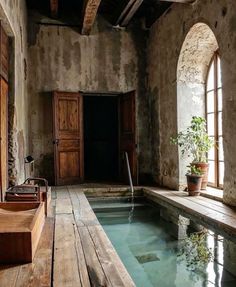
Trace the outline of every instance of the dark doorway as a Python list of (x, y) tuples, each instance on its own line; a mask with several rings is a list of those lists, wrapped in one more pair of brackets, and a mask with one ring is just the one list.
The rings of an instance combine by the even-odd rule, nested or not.
[(86, 95), (84, 97), (84, 156), (85, 180), (90, 181), (101, 181), (106, 182), (117, 181), (119, 177), (119, 156), (118, 133), (119, 128), (118, 111), (118, 96), (96, 95), (92, 96)]

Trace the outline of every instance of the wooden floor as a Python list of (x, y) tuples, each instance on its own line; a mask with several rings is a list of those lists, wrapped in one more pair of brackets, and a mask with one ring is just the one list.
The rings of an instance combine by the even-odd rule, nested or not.
[[(106, 193), (105, 188), (95, 188), (92, 190), (84, 190), (84, 187), (69, 186), (55, 188), (52, 193), (52, 199), (50, 209), (33, 263), (29, 264), (14, 266), (0, 266), (0, 287), (26, 287), (30, 286), (35, 287), (46, 287), (53, 286), (57, 287), (104, 286), (134, 286), (133, 282), (123, 265), (106, 235), (99, 223), (88, 202), (84, 192), (85, 191), (90, 195), (94, 192), (94, 196), (119, 195), (117, 188), (111, 189)], [(175, 208), (183, 215), (198, 221), (214, 229), (219, 229), (226, 235), (236, 237), (236, 210), (227, 206), (220, 202), (208, 198), (200, 197), (188, 197), (186, 192), (181, 192), (165, 190), (158, 188), (144, 188), (142, 193), (148, 198), (167, 208)], [(125, 187), (120, 194), (125, 195), (129, 194), (129, 190)], [(140, 194), (141, 189), (139, 188), (136, 193)]]
[(26, 287), (30, 286), (34, 287), (47, 286), (65, 287), (96, 286), (135, 286), (131, 278), (99, 223), (88, 202), (82, 190), (72, 186), (68, 187), (56, 188), (52, 193), (52, 207), (49, 213), (33, 263), (19, 266), (0, 266), (0, 287)]
[(227, 237), (231, 240), (236, 241), (236, 208), (230, 207), (217, 200), (210, 199), (202, 196), (195, 196), (197, 197), (188, 196), (187, 192), (174, 191), (161, 189), (162, 188), (144, 188), (144, 195), (151, 200), (156, 202), (159, 204), (168, 208), (174, 208), (180, 211), (179, 213), (191, 219), (196, 222), (205, 226), (213, 230), (222, 235)]

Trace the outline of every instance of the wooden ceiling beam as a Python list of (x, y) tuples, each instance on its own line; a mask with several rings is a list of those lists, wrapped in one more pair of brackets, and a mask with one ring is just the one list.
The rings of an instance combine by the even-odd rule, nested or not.
[(82, 25), (81, 34), (84, 35), (89, 35), (91, 31), (93, 25), (96, 18), (97, 13), (101, 0), (85, 0), (84, 3), (83, 13), (82, 18)]
[(53, 18), (57, 18), (58, 14), (58, 0), (50, 0), (50, 5), (51, 15)]
[[(121, 22), (117, 24), (120, 24), (122, 26), (127, 26), (130, 21), (139, 8), (143, 2), (145, 0), (137, 0), (133, 1), (129, 1), (128, 5), (126, 7), (130, 4), (129, 9), (128, 7), (126, 13), (123, 14), (125, 15), (124, 18), (120, 21)], [(124, 9), (122, 13), (125, 11)], [(129, 2), (134, 2), (132, 3)]]
[(122, 20), (128, 12), (129, 10), (132, 6), (136, 0), (129, 0), (127, 4), (120, 15), (117, 21), (116, 20), (116, 25), (119, 25)]
[(170, 2), (179, 3), (186, 4), (195, 2), (197, 0), (158, 0), (161, 2)]

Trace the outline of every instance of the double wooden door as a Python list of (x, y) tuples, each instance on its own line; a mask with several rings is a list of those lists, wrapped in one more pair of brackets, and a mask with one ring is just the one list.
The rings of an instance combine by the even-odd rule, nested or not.
[[(55, 185), (73, 184), (83, 182), (84, 178), (84, 161), (83, 118), (83, 96), (79, 93), (74, 93), (54, 92), (53, 100), (54, 116), (54, 149), (55, 171)], [(131, 172), (134, 182), (137, 183), (137, 167), (136, 144), (135, 121), (135, 92), (120, 95), (118, 108), (120, 117), (119, 132), (119, 166), (120, 176), (123, 181), (127, 181), (127, 168), (124, 155), (124, 152), (127, 152), (129, 157)]]

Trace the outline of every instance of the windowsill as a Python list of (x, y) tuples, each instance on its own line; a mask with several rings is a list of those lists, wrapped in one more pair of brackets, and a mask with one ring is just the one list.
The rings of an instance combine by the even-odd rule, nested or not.
[(223, 190), (215, 188), (208, 186), (206, 190), (201, 190), (201, 196), (209, 198), (214, 200), (221, 201), (222, 203), (223, 199)]

